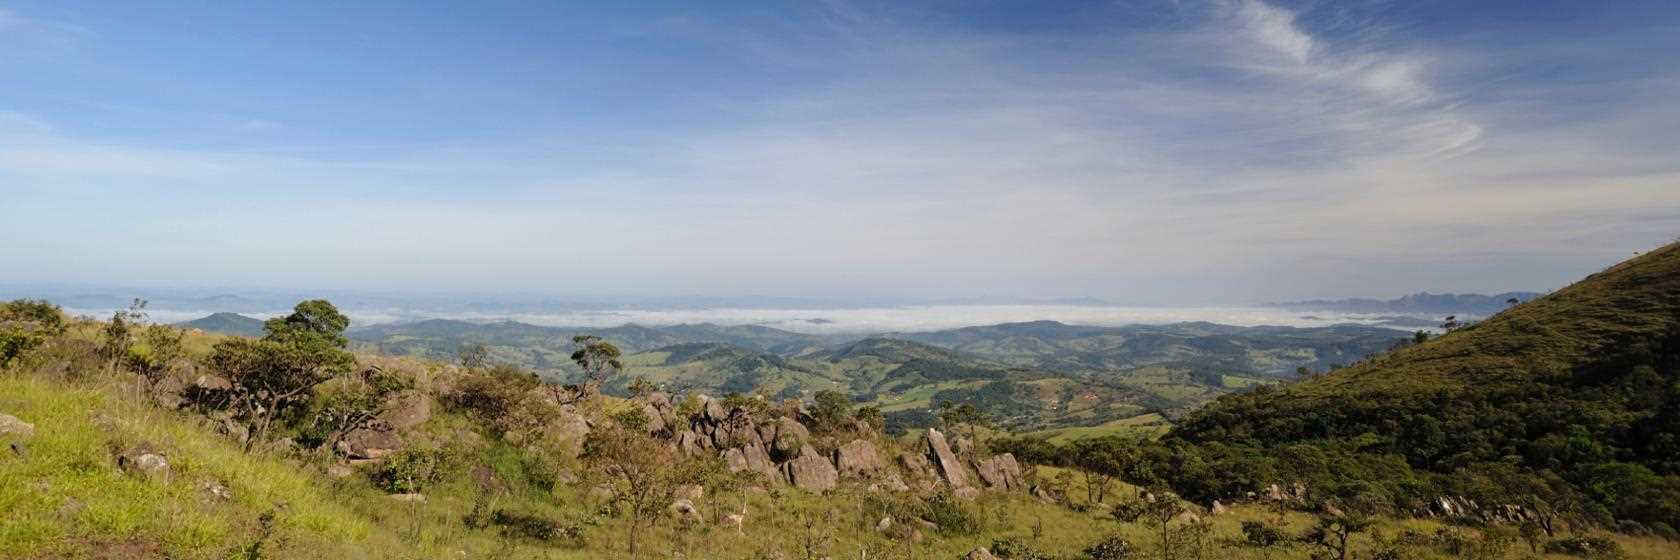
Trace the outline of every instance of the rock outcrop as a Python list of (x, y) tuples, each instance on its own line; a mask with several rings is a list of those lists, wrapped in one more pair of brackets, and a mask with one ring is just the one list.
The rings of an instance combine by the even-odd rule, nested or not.
[(863, 480), (873, 478), (881, 473), (885, 468), (873, 444), (866, 440), (858, 439), (845, 444), (834, 452), (834, 462), (841, 478)]
[(1006, 453), (974, 461), (975, 468), (980, 478), (987, 488), (993, 490), (1011, 492), (1024, 490), (1024, 483), (1022, 479), (1020, 466), (1012, 454)]
[(350, 459), (379, 459), (389, 454), (403, 445), (402, 439), (394, 431), (365, 429), (360, 429), (349, 432), (338, 444), (338, 451)]
[(432, 417), (432, 399), (422, 393), (415, 391), (410, 391), (394, 396), (386, 410), (380, 417), (381, 422), (392, 430), (401, 431), (410, 430), (427, 422)]
[(947, 443), (945, 436), (937, 430), (929, 428), (925, 436), (925, 441), (927, 449), (927, 455), (940, 476), (953, 490), (970, 487), (964, 468)]
[(806, 445), (802, 447), (798, 456), (786, 462), (783, 466), (783, 471), (788, 483), (798, 488), (810, 491), (823, 491), (832, 489), (838, 484), (838, 472), (829, 460), (810, 446)]
[(767, 442), (774, 457), (785, 460), (794, 456), (810, 439), (810, 434), (803, 424), (791, 418), (779, 417), (773, 421), (773, 435)]

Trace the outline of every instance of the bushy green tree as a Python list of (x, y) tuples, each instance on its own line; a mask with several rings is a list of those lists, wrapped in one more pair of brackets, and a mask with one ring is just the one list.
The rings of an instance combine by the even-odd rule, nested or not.
[(646, 428), (647, 418), (640, 408), (632, 408), (593, 430), (586, 436), (581, 457), (591, 468), (591, 474), (600, 477), (613, 486), (616, 498), (623, 502), (629, 519), (628, 546), (630, 555), (634, 557), (639, 553), (642, 530), (658, 518), (672, 502), (679, 485), (703, 483), (717, 469), (704, 460), (681, 457), (672, 447), (648, 434)]
[(851, 413), (851, 403), (846, 394), (835, 390), (823, 390), (817, 392), (813, 397), (814, 404), (811, 410), (811, 415), (815, 420), (819, 429), (832, 431), (840, 428)]
[(989, 420), (986, 413), (969, 401), (960, 404), (950, 401), (941, 401), (939, 407), (939, 419), (942, 425), (954, 433), (964, 430), (971, 439), (975, 436), (979, 428), (989, 425)]
[(173, 326), (160, 324), (150, 324), (139, 328), (135, 343), (129, 346), (125, 357), (122, 361), (125, 368), (139, 375), (148, 385), (154, 387), (167, 373), (172, 363), (185, 358), (186, 352), (184, 343), (186, 332)]
[(463, 344), (457, 353), (458, 362), (461, 366), (468, 369), (476, 369), (485, 367), (489, 365), (489, 349), (485, 344), (480, 343)]
[(115, 312), (109, 322), (107, 322), (101, 332), (99, 355), (104, 361), (109, 374), (115, 374), (117, 369), (130, 354), (130, 350), (138, 334), (145, 326), (147, 316), (144, 310), (147, 304), (145, 300), (136, 298), (128, 308)]
[(613, 344), (593, 335), (579, 335), (572, 338), (575, 349), (570, 358), (584, 373), (587, 379), (586, 385), (589, 390), (586, 394), (593, 394), (607, 378), (622, 371), (624, 366), (620, 359), (621, 351)]
[(385, 427), (379, 418), (396, 404), (396, 395), (413, 387), (412, 380), (399, 372), (387, 371), (378, 367), (367, 367), (358, 374), (342, 378), (323, 399), (320, 407), (315, 416), (316, 429), (322, 436), (322, 446), (330, 451), (351, 432), (361, 429), (372, 429)]
[(1356, 515), (1321, 515), (1316, 525), (1301, 537), (1303, 541), (1318, 547), (1318, 551), (1314, 554), (1314, 558), (1324, 558), (1336, 560), (1347, 560), (1349, 556), (1350, 543), (1353, 536), (1369, 529), (1373, 524), (1373, 520), (1367, 516)]
[(251, 436), (246, 445), (247, 450), (270, 434), (276, 420), (307, 408), (317, 385), (351, 371), (355, 363), (354, 356), (344, 350), (347, 342), (343, 334), (350, 321), (326, 300), (310, 300), (298, 304), (291, 315), (268, 320), (264, 325), (265, 335), (259, 339), (229, 338), (216, 344), (209, 360), (210, 368), (226, 377), (233, 386), (232, 397), (226, 404), (251, 428)]

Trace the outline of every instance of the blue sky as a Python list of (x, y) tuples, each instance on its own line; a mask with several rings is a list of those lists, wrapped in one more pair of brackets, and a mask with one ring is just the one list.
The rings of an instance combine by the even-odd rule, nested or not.
[(1680, 4), (1668, 2), (1193, 2), (433, 3), (0, 2), (0, 282), (522, 292), (603, 295), (767, 295), (833, 297), (1093, 296), (1131, 303), (1217, 303), (1452, 290), (1550, 289), (1680, 234)]

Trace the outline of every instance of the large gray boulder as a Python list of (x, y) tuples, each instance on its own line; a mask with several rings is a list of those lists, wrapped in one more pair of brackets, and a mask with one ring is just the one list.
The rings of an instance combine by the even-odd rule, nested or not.
[(858, 439), (845, 444), (834, 452), (834, 462), (841, 477), (851, 479), (867, 479), (875, 476), (882, 471), (885, 467), (873, 444), (866, 440)]
[(784, 463), (783, 471), (790, 485), (809, 491), (823, 491), (832, 489), (838, 484), (838, 473), (832, 463), (813, 448), (806, 444), (798, 456)]
[[(676, 437), (676, 443), (678, 450), (687, 456), (697, 456), (701, 454), (704, 448), (700, 443), (701, 437), (691, 431), (684, 430), (678, 433)], [(738, 450), (730, 450), (738, 452)]]
[(722, 399), (709, 398), (704, 401), (703, 413), (706, 419), (713, 423), (723, 423), (728, 417), (728, 412), (723, 403)]
[(381, 415), (381, 419), (393, 430), (404, 431), (413, 429), (427, 422), (432, 416), (432, 399), (423, 393), (416, 391), (408, 391), (397, 395), (393, 396), (389, 408)]
[(647, 403), (641, 403), (641, 410), (648, 420), (647, 429), (650, 434), (660, 434), (666, 432), (668, 426), (665, 420), (665, 416), (661, 414), (658, 408), (651, 404)]
[(395, 432), (386, 430), (359, 429), (349, 432), (338, 444), (338, 450), (346, 456), (352, 459), (379, 459), (401, 448), (403, 444), (402, 439)]
[(170, 473), (170, 466), (165, 456), (153, 445), (148, 442), (142, 442), (117, 454), (116, 461), (118, 468), (125, 472), (150, 478), (167, 478)]
[(792, 457), (801, 450), (810, 439), (810, 433), (805, 426), (792, 418), (784, 417), (779, 417), (774, 421), (775, 431), (769, 443), (775, 456), (785, 459)]
[(954, 490), (968, 487), (969, 483), (963, 466), (958, 460), (948, 444), (944, 435), (936, 429), (929, 428), (925, 437), (927, 450), (927, 454), (940, 475)]
[(549, 423), (542, 427), (542, 438), (571, 457), (575, 457), (581, 454), (583, 443), (591, 428), (588, 420), (583, 415), (569, 411), (562, 411)]
[(779, 479), (777, 466), (763, 446), (754, 444), (742, 448), (749, 469), (762, 474), (768, 479), (772, 481)]
[(1024, 489), (1024, 483), (1021, 478), (1020, 466), (1011, 453), (1006, 453), (987, 458), (974, 461), (977, 473), (987, 488), (1000, 491), (1019, 491)]
[(762, 474), (768, 483), (784, 480), (786, 476), (771, 459), (762, 446), (755, 444), (751, 444), (738, 448), (731, 448), (724, 451), (723, 455), (727, 468), (732, 472), (752, 471)]

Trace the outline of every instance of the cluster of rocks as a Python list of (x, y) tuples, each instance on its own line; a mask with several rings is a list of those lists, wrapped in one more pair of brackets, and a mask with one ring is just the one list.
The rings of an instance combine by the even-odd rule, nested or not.
[(1521, 523), (1525, 521), (1537, 521), (1539, 516), (1524, 506), (1511, 504), (1488, 506), (1482, 506), (1475, 501), (1461, 496), (1440, 496), (1426, 506), (1413, 513), (1419, 517), (1474, 521), (1485, 523)]
[(1262, 493), (1248, 492), (1246, 497), (1250, 501), (1283, 502), (1290, 502), (1298, 504), (1304, 504), (1308, 503), (1310, 496), (1307, 488), (1301, 482), (1296, 482), (1287, 487), (1274, 483), (1269, 485)]
[[(699, 396), (699, 410), (687, 415), (679, 414), (666, 395), (655, 393), (636, 399), (649, 419), (648, 431), (666, 438), (682, 453), (692, 456), (715, 454), (723, 458), (731, 472), (757, 472), (767, 484), (783, 484), (810, 491), (826, 491), (844, 483), (857, 483), (872, 491), (931, 491), (943, 486), (960, 496), (972, 496), (982, 488), (1004, 491), (1025, 491), (1019, 464), (1011, 454), (977, 458), (966, 440), (960, 440), (955, 451), (941, 432), (929, 429), (922, 440), (920, 452), (900, 453), (896, 470), (879, 452), (867, 427), (857, 426), (848, 431), (857, 436), (825, 453), (818, 450), (807, 424), (812, 420), (803, 410), (757, 419), (747, 408), (726, 406), (723, 400)], [(966, 464), (958, 455), (969, 456)]]

